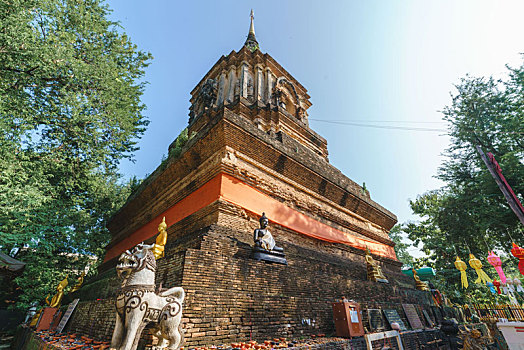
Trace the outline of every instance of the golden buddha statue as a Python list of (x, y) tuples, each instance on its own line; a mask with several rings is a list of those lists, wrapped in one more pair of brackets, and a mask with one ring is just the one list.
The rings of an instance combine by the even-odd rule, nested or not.
[(159, 224), (158, 229), (159, 233), (153, 246), (153, 252), (156, 259), (158, 259), (164, 257), (164, 251), (165, 245), (167, 241), (167, 225), (165, 221), (165, 217), (163, 217), (163, 221)]
[(43, 307), (39, 309), (31, 319), (30, 324), (29, 322), (29, 327), (35, 327), (37, 325), (38, 321), (40, 318), (40, 316), (43, 311)]
[(77, 280), (77, 283), (73, 287), (70, 292), (72, 292), (71, 293), (76, 291), (79, 290), (83, 283), (85, 275), (85, 272), (82, 272), (82, 273)]
[(420, 280), (416, 271), (413, 267), (412, 269), (413, 275), (415, 281), (416, 289), (418, 290), (425, 291), (429, 291), (429, 287), (428, 287), (427, 283), (424, 282)]
[(56, 288), (57, 292), (50, 301), (48, 300), (49, 296), (49, 295), (45, 298), (46, 303), (49, 307), (56, 308), (60, 307), (61, 301), (64, 295), (64, 290), (65, 288), (68, 284), (67, 276), (66, 276), (63, 281), (60, 282)]
[(367, 265), (367, 276), (368, 280), (372, 281), (385, 283), (389, 283), (385, 276), (383, 274), (380, 266), (372, 257), (369, 248), (366, 248), (366, 253), (365, 257)]

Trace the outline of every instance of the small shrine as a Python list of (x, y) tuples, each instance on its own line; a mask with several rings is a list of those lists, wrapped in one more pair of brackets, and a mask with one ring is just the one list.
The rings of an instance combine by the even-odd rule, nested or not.
[(274, 239), (267, 227), (269, 223), (268, 219), (265, 215), (263, 212), (259, 221), (260, 223), (260, 228), (255, 229), (254, 233), (254, 237), (253, 258), (259, 260), (287, 265), (283, 248), (277, 247)]

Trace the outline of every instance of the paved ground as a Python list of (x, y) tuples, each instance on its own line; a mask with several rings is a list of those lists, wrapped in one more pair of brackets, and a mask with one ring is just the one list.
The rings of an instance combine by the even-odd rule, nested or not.
[(11, 335), (0, 334), (0, 349), (10, 349), (11, 347), (11, 342), (12, 342), (14, 337)]

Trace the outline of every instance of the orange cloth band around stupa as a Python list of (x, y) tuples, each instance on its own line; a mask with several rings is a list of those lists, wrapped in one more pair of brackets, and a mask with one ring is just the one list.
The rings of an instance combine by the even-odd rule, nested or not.
[(156, 227), (164, 215), (169, 226), (196, 212), (219, 199), (227, 201), (259, 216), (265, 212), (270, 221), (304, 235), (329, 242), (345, 244), (363, 250), (367, 247), (374, 254), (396, 260), (396, 256), (392, 246), (366, 239), (357, 237), (349, 233), (341, 231), (322, 223), (299, 212), (266, 195), (232, 176), (224, 173), (220, 173), (198, 189), (155, 218), (109, 249), (106, 254), (104, 262), (113, 259), (127, 249), (154, 236), (157, 232)]

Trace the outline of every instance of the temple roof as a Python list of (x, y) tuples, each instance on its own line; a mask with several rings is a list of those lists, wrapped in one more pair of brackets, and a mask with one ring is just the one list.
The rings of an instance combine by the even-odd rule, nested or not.
[(0, 274), (3, 273), (7, 272), (14, 273), (21, 273), (25, 267), (26, 264), (1, 252), (0, 253)]

